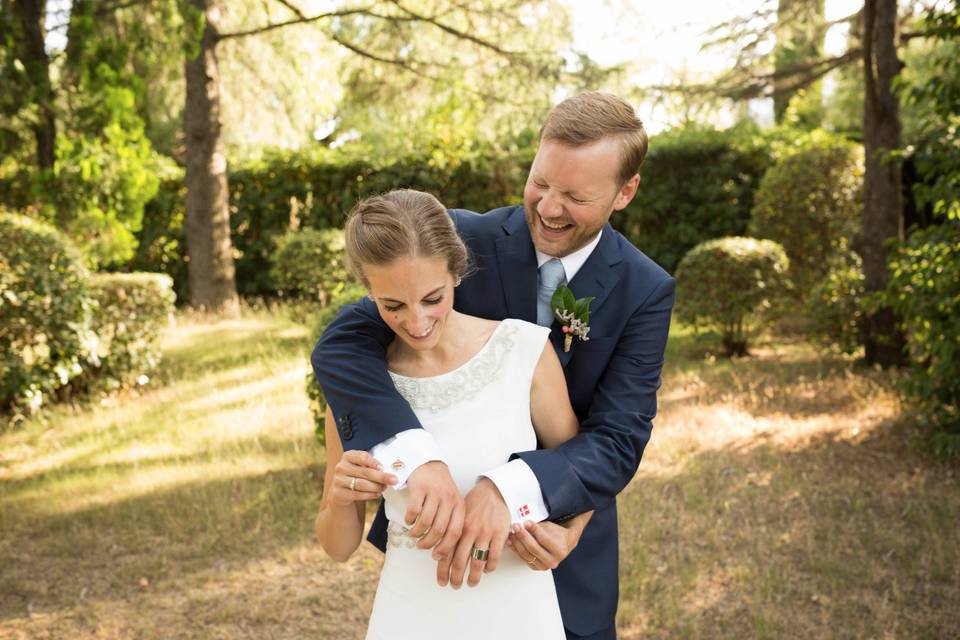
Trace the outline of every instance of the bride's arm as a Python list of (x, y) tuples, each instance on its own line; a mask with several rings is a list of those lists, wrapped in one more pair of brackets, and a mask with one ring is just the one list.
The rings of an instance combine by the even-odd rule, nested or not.
[(536, 366), (531, 387), (531, 418), (539, 441), (544, 448), (553, 448), (577, 435), (579, 425), (570, 402), (563, 370), (560, 362), (550, 342), (547, 341)]
[(325, 416), (325, 430), (327, 461), (321, 505), (315, 521), (315, 531), (325, 551), (336, 561), (345, 562), (361, 543), (365, 519), (365, 501), (380, 498), (387, 485), (395, 483), (396, 477), (383, 473), (378, 462), (367, 451), (351, 450), (344, 453), (339, 436), (335, 428), (331, 410), (328, 406)]
[[(578, 432), (579, 425), (569, 399), (563, 369), (551, 344), (547, 342), (536, 367), (531, 388), (531, 417), (540, 443), (547, 448), (553, 448), (570, 439)], [(538, 523), (527, 521), (523, 525), (515, 524), (511, 527), (511, 534), (508, 544), (535, 570), (555, 569), (577, 545), (584, 529), (593, 515), (593, 511), (588, 511), (559, 524), (546, 521)]]

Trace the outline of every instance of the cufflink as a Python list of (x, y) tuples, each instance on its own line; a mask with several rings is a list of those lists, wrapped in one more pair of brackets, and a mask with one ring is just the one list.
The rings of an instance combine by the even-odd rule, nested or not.
[(530, 514), (530, 510), (529, 505), (525, 504), (518, 508), (519, 517), (520, 516), (522, 518), (527, 516)]
[(391, 466), (393, 469), (398, 471), (402, 469), (406, 466), (404, 462), (402, 460), (398, 459), (392, 463)]

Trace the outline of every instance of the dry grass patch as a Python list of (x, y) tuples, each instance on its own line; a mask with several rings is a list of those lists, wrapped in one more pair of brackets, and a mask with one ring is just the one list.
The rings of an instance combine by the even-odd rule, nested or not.
[(309, 346), (306, 329), (274, 315), (254, 312), (241, 320), (217, 323), (187, 316), (165, 334), (165, 362), (159, 377), (164, 386), (90, 407), (60, 410), (0, 437), (0, 483), (0, 638), (357, 638), (362, 632), (375, 586), (380, 557), (371, 547), (343, 566), (326, 559), (313, 540), (312, 523), (320, 492), (322, 449), (315, 443), (304, 390)]
[(622, 594), (619, 620), (623, 638), (769, 638), (792, 637), (841, 638), (940, 638), (960, 636), (960, 583), (960, 495), (955, 468), (928, 459), (911, 445), (916, 436), (892, 393), (888, 373), (857, 369), (849, 360), (825, 357), (803, 345), (783, 345), (758, 351), (757, 357), (733, 362), (703, 362), (695, 341), (681, 331), (674, 335), (654, 437), (637, 477), (621, 499)]

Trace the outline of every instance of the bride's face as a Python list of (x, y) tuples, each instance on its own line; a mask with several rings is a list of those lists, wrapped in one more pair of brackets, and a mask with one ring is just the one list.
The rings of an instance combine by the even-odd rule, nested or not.
[(369, 284), (370, 295), (377, 304), (381, 316), (394, 332), (410, 347), (417, 350), (430, 349), (437, 344), (450, 314), (453, 303), (454, 277), (449, 273), (446, 261), (442, 258), (402, 257), (384, 265), (364, 265), (363, 270)]

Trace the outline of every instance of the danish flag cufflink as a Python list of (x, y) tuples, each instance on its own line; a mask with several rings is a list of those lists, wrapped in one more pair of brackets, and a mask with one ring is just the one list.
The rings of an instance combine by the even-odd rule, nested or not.
[(518, 512), (520, 516), (521, 517), (525, 517), (529, 515), (530, 513), (529, 505), (525, 504), (518, 508)]

